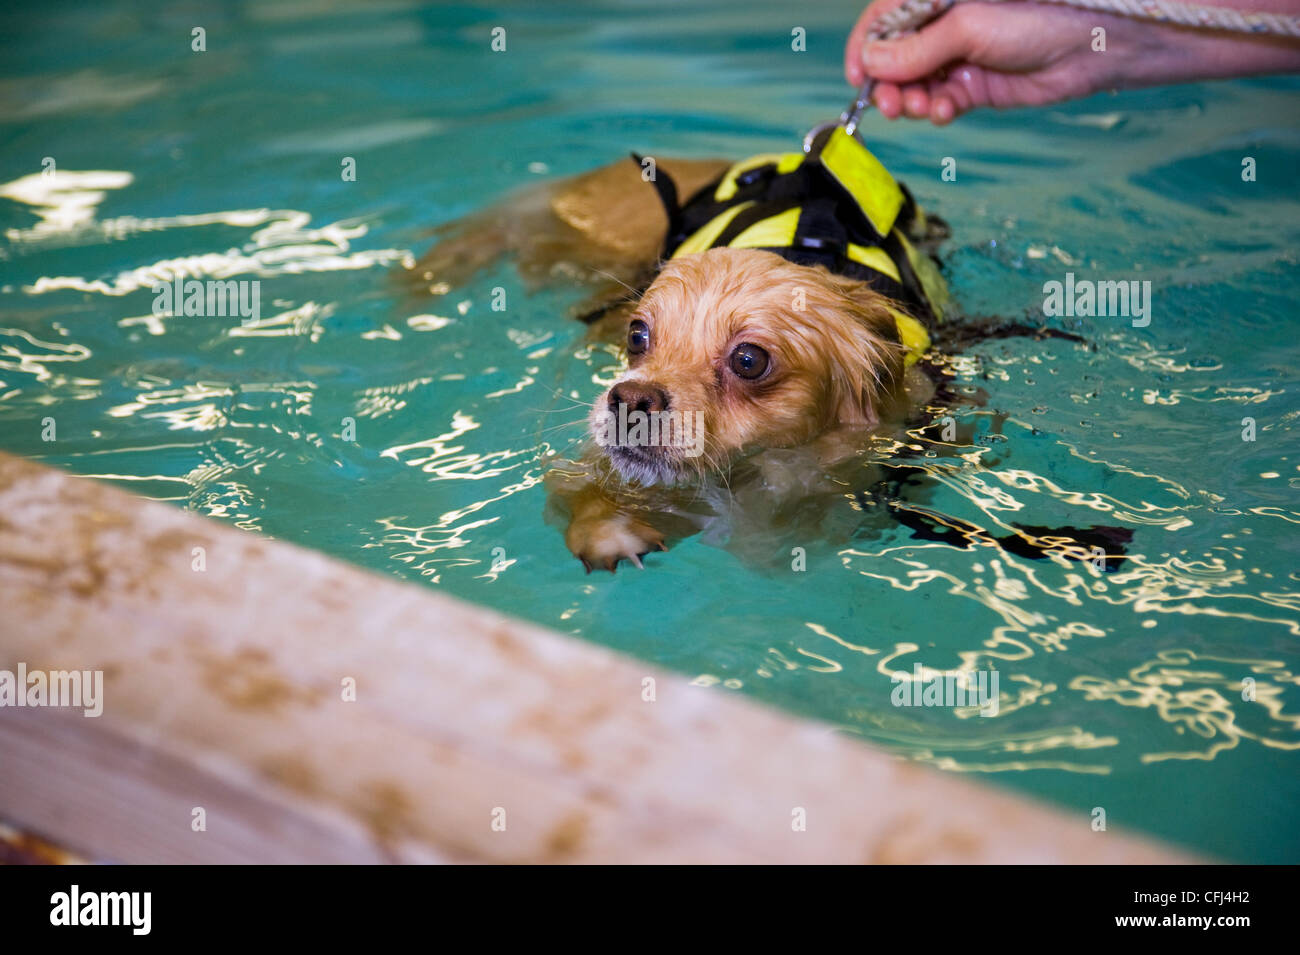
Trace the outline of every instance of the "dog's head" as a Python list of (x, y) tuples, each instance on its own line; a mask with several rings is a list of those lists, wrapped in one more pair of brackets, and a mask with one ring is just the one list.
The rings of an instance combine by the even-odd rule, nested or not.
[(630, 314), (627, 333), (628, 370), (597, 400), (590, 417), (591, 432), (623, 477), (646, 483), (667, 483), (720, 468), (747, 449), (801, 445), (836, 425), (873, 426), (903, 380), (903, 355), (885, 299), (864, 284), (836, 276), (823, 268), (796, 265), (773, 253), (755, 250), (719, 248), (669, 261)]

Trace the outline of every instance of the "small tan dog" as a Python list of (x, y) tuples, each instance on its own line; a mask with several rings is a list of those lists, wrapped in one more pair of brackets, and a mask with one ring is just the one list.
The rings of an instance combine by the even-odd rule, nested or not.
[(620, 558), (637, 564), (648, 550), (665, 549), (665, 536), (699, 529), (701, 488), (745, 481), (777, 498), (808, 490), (803, 474), (792, 479), (789, 454), (780, 458), (779, 477), (763, 466), (762, 450), (804, 448), (803, 469), (818, 476), (861, 453), (864, 431), (889, 423), (933, 394), (933, 386), (915, 365), (930, 345), (926, 325), (939, 319), (946, 292), (928, 253), (947, 230), (926, 215), (858, 141), (837, 129), (815, 154), (768, 155), (735, 164), (718, 161), (624, 161), (508, 201), (452, 227), (411, 273), (420, 284), (457, 283), (504, 253), (512, 252), (525, 279), (603, 275), (616, 284), (599, 289), (594, 301), (606, 302), (623, 287), (644, 288), (644, 295), (618, 297), (589, 316), (595, 336), (618, 336), (626, 343), (627, 369), (594, 404), (589, 419), (593, 450), (577, 462), (557, 462), (548, 480), (556, 510), (568, 521), (566, 544), (584, 564), (614, 570)]

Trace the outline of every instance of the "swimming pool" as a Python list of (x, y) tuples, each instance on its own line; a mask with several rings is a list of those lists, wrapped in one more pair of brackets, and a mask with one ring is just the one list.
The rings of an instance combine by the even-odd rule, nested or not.
[[(955, 412), (977, 437), (955, 457), (920, 446), (927, 507), (987, 527), (1110, 524), (1134, 532), (1126, 562), (1102, 577), (1075, 562), (1030, 561), (994, 548), (957, 549), (863, 517), (846, 498), (816, 536), (681, 541), (637, 571), (585, 577), (544, 515), (541, 456), (580, 437), (581, 408), (611, 376), (615, 359), (565, 317), (577, 294), (531, 292), (505, 267), (448, 294), (413, 303), (401, 295), (390, 273), (429, 244), (428, 231), (527, 181), (584, 171), (627, 153), (729, 157), (787, 148), (847, 100), (838, 61), (856, 4), (827, 4), (789, 14), (778, 5), (628, 3), (425, 7), (409, 3), (253, 3), (158, 10), (120, 2), (3, 14), (0, 332), (0, 447), (231, 523), (490, 605), (697, 677), (703, 692), (738, 692), (827, 721), (902, 756), (1055, 800), (1089, 825), (1094, 812), (1229, 860), (1297, 861), (1300, 733), (1297, 398), (1296, 267), (1297, 82), (1271, 79), (1103, 96), (1061, 108), (973, 115), (944, 130), (868, 117), (862, 133), (883, 161), (954, 228), (944, 256), (954, 297), (968, 314), (1041, 319), (1046, 281), (1150, 280), (1150, 325), (1119, 318), (1053, 318), (1091, 344), (1007, 338), (975, 346), (959, 363), (962, 385), (988, 393), (987, 407)], [(943, 707), (893, 707), (891, 672), (997, 668), (1004, 698), (996, 718)], [(153, 315), (153, 284), (175, 275), (260, 279), (261, 320)], [(791, 29), (806, 28), (807, 52), (791, 50)], [(806, 548), (807, 570), (790, 569), (793, 546)], [(206, 52), (191, 50), (193, 27), (206, 30)], [(506, 28), (506, 51), (490, 50), (496, 26)], [(1256, 180), (1242, 181), (1242, 158), (1255, 159)], [(945, 157), (956, 159), (956, 181), (941, 178)], [(505, 312), (489, 307), (496, 287), (505, 289)]]

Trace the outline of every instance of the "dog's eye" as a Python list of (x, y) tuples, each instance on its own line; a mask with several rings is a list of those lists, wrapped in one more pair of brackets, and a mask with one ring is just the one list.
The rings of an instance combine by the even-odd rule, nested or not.
[(743, 343), (735, 348), (731, 354), (729, 362), (731, 370), (740, 378), (748, 380), (755, 380), (762, 377), (768, 369), (770, 362), (769, 354), (761, 347), (747, 343)]
[(627, 349), (630, 354), (635, 355), (644, 353), (649, 346), (650, 336), (649, 329), (645, 322), (640, 320), (635, 320), (630, 323), (628, 337)]

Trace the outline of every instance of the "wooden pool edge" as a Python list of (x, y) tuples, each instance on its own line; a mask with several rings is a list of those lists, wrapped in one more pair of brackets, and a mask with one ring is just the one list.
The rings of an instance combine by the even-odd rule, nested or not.
[(2, 707), (0, 715), (0, 815), (88, 858), (124, 862), (359, 862), (414, 861), (624, 863), (1173, 863), (1198, 861), (1190, 854), (1114, 828), (1094, 832), (1090, 815), (1071, 815), (1009, 793), (898, 760), (816, 722), (798, 719), (535, 625), (27, 461), (0, 453), (0, 672), (102, 671), (102, 716), (69, 707)]

